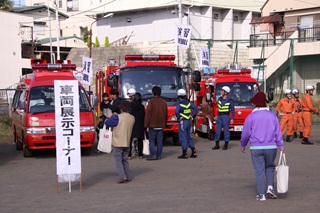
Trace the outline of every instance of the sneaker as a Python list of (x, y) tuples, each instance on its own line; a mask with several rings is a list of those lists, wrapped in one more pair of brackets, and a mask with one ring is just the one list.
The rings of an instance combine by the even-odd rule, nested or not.
[(276, 194), (275, 194), (273, 189), (268, 189), (267, 192), (268, 197), (271, 199), (277, 199), (277, 198)]
[(257, 195), (256, 196), (256, 200), (261, 201), (266, 201), (266, 198), (264, 194), (259, 194)]

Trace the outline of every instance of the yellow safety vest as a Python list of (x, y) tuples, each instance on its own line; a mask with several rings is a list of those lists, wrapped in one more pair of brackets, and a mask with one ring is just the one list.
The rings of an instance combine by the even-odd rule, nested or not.
[(230, 102), (226, 102), (225, 105), (222, 106), (221, 104), (222, 104), (220, 100), (218, 102), (218, 112), (223, 113), (228, 113), (229, 111), (230, 106)]
[(182, 111), (184, 112), (180, 112), (180, 116), (186, 119), (190, 119), (191, 117), (191, 112), (190, 105), (191, 107), (190, 102), (188, 105), (180, 104), (181, 107), (186, 108)]

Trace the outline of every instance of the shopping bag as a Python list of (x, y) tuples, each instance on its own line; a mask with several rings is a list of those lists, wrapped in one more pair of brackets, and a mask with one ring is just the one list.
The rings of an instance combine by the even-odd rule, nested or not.
[(98, 145), (97, 149), (102, 152), (109, 153), (111, 153), (112, 149), (112, 133), (111, 128), (107, 129), (106, 128), (105, 124), (102, 129), (100, 129)]
[(286, 161), (285, 153), (281, 151), (280, 154), (278, 165), (279, 166), (276, 166), (277, 185), (277, 192), (280, 193), (286, 193), (288, 190), (289, 172), (289, 166), (287, 166)]
[(144, 155), (150, 155), (149, 145), (149, 141), (146, 137), (146, 135), (144, 135), (143, 146), (143, 151), (142, 151)]

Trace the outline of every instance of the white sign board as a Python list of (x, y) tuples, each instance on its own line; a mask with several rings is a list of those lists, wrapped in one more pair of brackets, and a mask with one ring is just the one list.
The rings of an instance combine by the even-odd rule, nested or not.
[(176, 46), (179, 46), (183, 48), (188, 48), (190, 44), (191, 34), (191, 26), (177, 25), (176, 26), (176, 31), (175, 42)]
[(207, 48), (202, 48), (200, 51), (200, 69), (203, 68), (209, 68), (210, 66), (209, 51)]
[(85, 85), (91, 86), (92, 82), (92, 58), (84, 57), (83, 58), (83, 72), (82, 83)]
[(79, 181), (81, 173), (81, 155), (80, 138), (79, 95), (79, 88), (77, 80), (55, 80), (54, 83), (55, 107), (56, 143), (56, 157), (58, 181), (63, 182)]

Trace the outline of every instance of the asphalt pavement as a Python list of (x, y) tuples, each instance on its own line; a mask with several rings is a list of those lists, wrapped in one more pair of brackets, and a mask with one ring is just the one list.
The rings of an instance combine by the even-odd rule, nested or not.
[(255, 179), (249, 149), (243, 154), (240, 150), (239, 137), (233, 137), (228, 150), (212, 150), (214, 143), (203, 138), (194, 137), (198, 155), (197, 159), (176, 159), (181, 153), (181, 147), (173, 146), (170, 140), (164, 146), (162, 159), (155, 161), (135, 158), (129, 161), (133, 177), (133, 181), (123, 184), (117, 184), (118, 176), (115, 168), (112, 154), (102, 154), (94, 153), (89, 156), (82, 156), (82, 192), (78, 182), (71, 183), (71, 194), (68, 183), (60, 183), (56, 193), (56, 166), (55, 151), (40, 152), (35, 157), (24, 158), (21, 151), (16, 151), (14, 143), (0, 145), (0, 213), (25, 212), (39, 213), (76, 212), (211, 212), (215, 213), (248, 212), (288, 213), (293, 212), (313, 213), (320, 211), (319, 193), (320, 185), (320, 157), (320, 125), (314, 125), (310, 139), (315, 145), (302, 145), (300, 139), (295, 139), (290, 143), (285, 143), (287, 163), (290, 167), (289, 192), (285, 194), (279, 194), (276, 200), (267, 199), (265, 202), (255, 201), (256, 190)]

